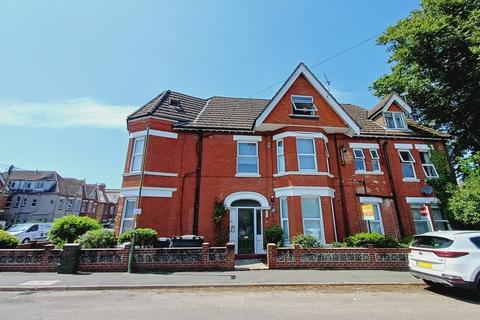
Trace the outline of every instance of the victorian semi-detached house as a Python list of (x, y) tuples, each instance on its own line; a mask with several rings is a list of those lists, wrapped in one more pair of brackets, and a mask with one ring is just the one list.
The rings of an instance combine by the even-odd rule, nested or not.
[[(416, 233), (448, 228), (448, 223), (439, 210), (436, 199), (425, 181), (438, 175), (430, 159), (431, 149), (445, 152), (446, 135), (418, 124), (410, 118), (411, 107), (395, 93), (388, 95), (375, 106), (368, 109), (349, 104), (340, 104), (304, 64), (300, 64), (271, 99), (232, 98), (215, 96), (206, 100), (167, 90), (128, 117), (127, 121), (130, 137), (116, 228), (118, 233), (132, 228), (135, 208), (141, 208), (137, 226), (155, 228), (161, 236), (198, 234), (213, 242), (215, 235), (212, 219), (214, 202), (219, 199), (225, 203), (231, 243), (235, 242), (238, 253), (264, 253), (263, 232), (270, 226), (280, 224), (288, 241), (298, 234), (310, 234), (327, 244), (361, 231), (377, 232), (399, 238)], [(419, 214), (422, 205), (429, 206), (430, 214), (426, 216)]]

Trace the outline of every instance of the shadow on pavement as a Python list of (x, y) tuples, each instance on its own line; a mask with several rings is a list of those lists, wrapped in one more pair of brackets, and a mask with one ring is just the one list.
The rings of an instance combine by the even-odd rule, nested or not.
[(472, 304), (480, 305), (480, 297), (477, 296), (474, 291), (466, 289), (441, 286), (428, 286), (424, 289), (433, 293), (443, 295), (443, 296), (462, 301)]

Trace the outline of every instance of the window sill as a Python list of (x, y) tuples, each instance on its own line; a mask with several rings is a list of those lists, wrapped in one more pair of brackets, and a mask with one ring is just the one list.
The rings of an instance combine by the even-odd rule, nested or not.
[(279, 177), (293, 175), (301, 175), (322, 176), (327, 176), (331, 178), (335, 177), (330, 173), (326, 172), (310, 171), (284, 171), (286, 172), (282, 172), (273, 174), (273, 177)]
[(238, 173), (234, 175), (236, 176), (235, 177), (261, 177), (261, 175), (260, 174), (252, 173)]
[(319, 119), (319, 116), (317, 115), (307, 115), (293, 114), (289, 114), (290, 118), (297, 118), (314, 119)]
[(403, 178), (402, 181), (405, 182), (420, 182), (420, 179), (416, 178)]
[(355, 174), (366, 175), (381, 175), (385, 174), (381, 171), (370, 171), (359, 170), (355, 171)]

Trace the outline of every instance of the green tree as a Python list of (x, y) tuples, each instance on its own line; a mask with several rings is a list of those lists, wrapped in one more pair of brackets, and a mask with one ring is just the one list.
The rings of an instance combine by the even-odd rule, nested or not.
[(96, 220), (88, 217), (82, 216), (66, 215), (54, 221), (48, 235), (49, 240), (58, 247), (62, 247), (66, 243), (74, 243), (77, 239), (79, 237), (88, 231), (101, 229), (100, 223)]
[(448, 202), (448, 209), (454, 219), (470, 226), (477, 225), (473, 227), (480, 227), (480, 152), (460, 160), (459, 163), (458, 169), (463, 178), (463, 183), (451, 190), (451, 196)]
[(387, 46), (392, 53), (388, 61), (392, 64), (391, 72), (376, 80), (372, 86), (377, 96), (383, 96), (393, 91), (400, 93), (407, 93), (408, 102), (414, 109), (413, 117), (423, 123), (428, 123), (439, 129), (446, 130), (453, 138), (453, 152), (455, 156), (461, 156), (467, 153), (480, 151), (480, 0), (422, 0), (421, 9), (413, 11), (407, 18), (402, 19), (395, 25), (388, 28), (377, 40), (379, 44)]

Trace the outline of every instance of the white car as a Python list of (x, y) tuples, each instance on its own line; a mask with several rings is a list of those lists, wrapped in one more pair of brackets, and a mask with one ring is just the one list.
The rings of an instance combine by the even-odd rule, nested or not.
[(452, 230), (448, 231), (441, 231), (429, 232), (415, 236), (415, 240), (410, 247), (409, 260), (409, 264), (410, 272), (416, 277), (421, 279), (429, 285), (439, 285), (460, 287), (472, 289), (480, 296), (480, 231), (475, 231)]
[(47, 241), (48, 232), (51, 228), (52, 224), (50, 223), (26, 223), (24, 224), (18, 224), (11, 227), (6, 231), (16, 237), (21, 244), (29, 243), (32, 241)]

